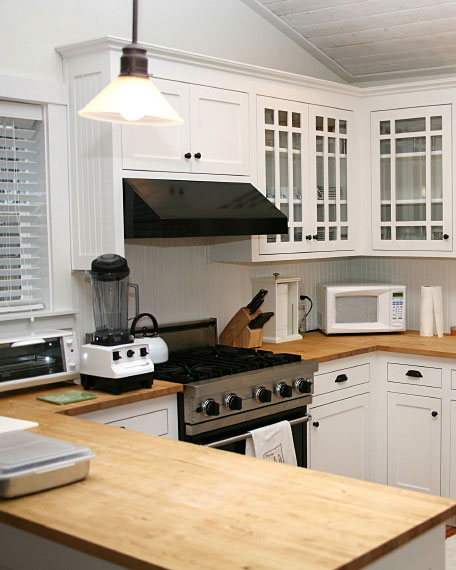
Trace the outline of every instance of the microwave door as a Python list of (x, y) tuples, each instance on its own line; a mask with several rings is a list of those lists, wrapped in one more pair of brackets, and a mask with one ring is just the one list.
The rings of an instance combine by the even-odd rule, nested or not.
[(376, 289), (366, 290), (365, 288), (361, 291), (354, 290), (334, 292), (334, 303), (330, 303), (334, 312), (333, 317), (330, 321), (332, 333), (385, 332), (391, 330), (390, 321), (390, 291), (385, 289)]

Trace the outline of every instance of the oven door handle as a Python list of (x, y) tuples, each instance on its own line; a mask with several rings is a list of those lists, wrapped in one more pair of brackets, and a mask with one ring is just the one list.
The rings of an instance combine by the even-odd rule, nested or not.
[[(252, 437), (251, 433), (247, 431), (247, 433), (236, 436), (229, 438), (213, 442), (206, 445), (206, 447), (217, 448), (226, 445), (246, 440)], [(292, 426), (308, 422), (313, 418), (309, 414), (302, 417), (289, 421), (290, 425)]]

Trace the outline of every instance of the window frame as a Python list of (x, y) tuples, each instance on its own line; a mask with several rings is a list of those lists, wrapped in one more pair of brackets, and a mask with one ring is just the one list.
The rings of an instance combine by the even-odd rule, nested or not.
[(22, 312), (22, 311), (0, 314), (0, 321), (49, 317), (76, 313), (73, 307), (73, 300), (71, 262), (69, 176), (68, 137), (68, 86), (64, 84), (57, 84), (31, 79), (0, 75), (0, 101), (4, 102), (34, 104), (40, 105), (43, 112), (44, 144), (46, 149), (44, 171), (46, 181), (48, 237), (47, 241), (48, 277), (43, 276), (43, 285), (48, 287), (43, 293), (45, 309)]

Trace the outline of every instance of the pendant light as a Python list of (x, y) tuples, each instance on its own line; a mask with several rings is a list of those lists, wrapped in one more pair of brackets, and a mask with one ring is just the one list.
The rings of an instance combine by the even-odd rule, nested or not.
[(140, 125), (178, 125), (184, 122), (182, 118), (174, 109), (149, 78), (146, 50), (137, 44), (138, 0), (133, 0), (133, 32), (132, 43), (122, 49), (120, 75), (108, 85), (83, 108), (78, 113), (81, 117), (107, 122)]

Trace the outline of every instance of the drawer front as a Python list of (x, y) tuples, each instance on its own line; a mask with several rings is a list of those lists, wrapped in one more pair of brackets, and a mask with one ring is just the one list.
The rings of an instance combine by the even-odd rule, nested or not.
[(407, 364), (387, 363), (387, 378), (388, 382), (407, 384), (440, 388), (442, 385), (442, 371), (440, 368), (436, 368), (423, 366), (418, 366), (414, 364)]
[(318, 395), (339, 390), (369, 382), (370, 380), (370, 365), (366, 363), (360, 365), (346, 368), (326, 373), (315, 375), (314, 390), (314, 395)]
[(155, 435), (162, 436), (167, 435), (169, 430), (168, 423), (168, 414), (166, 409), (126, 418), (106, 423), (109, 425), (140, 432)]

